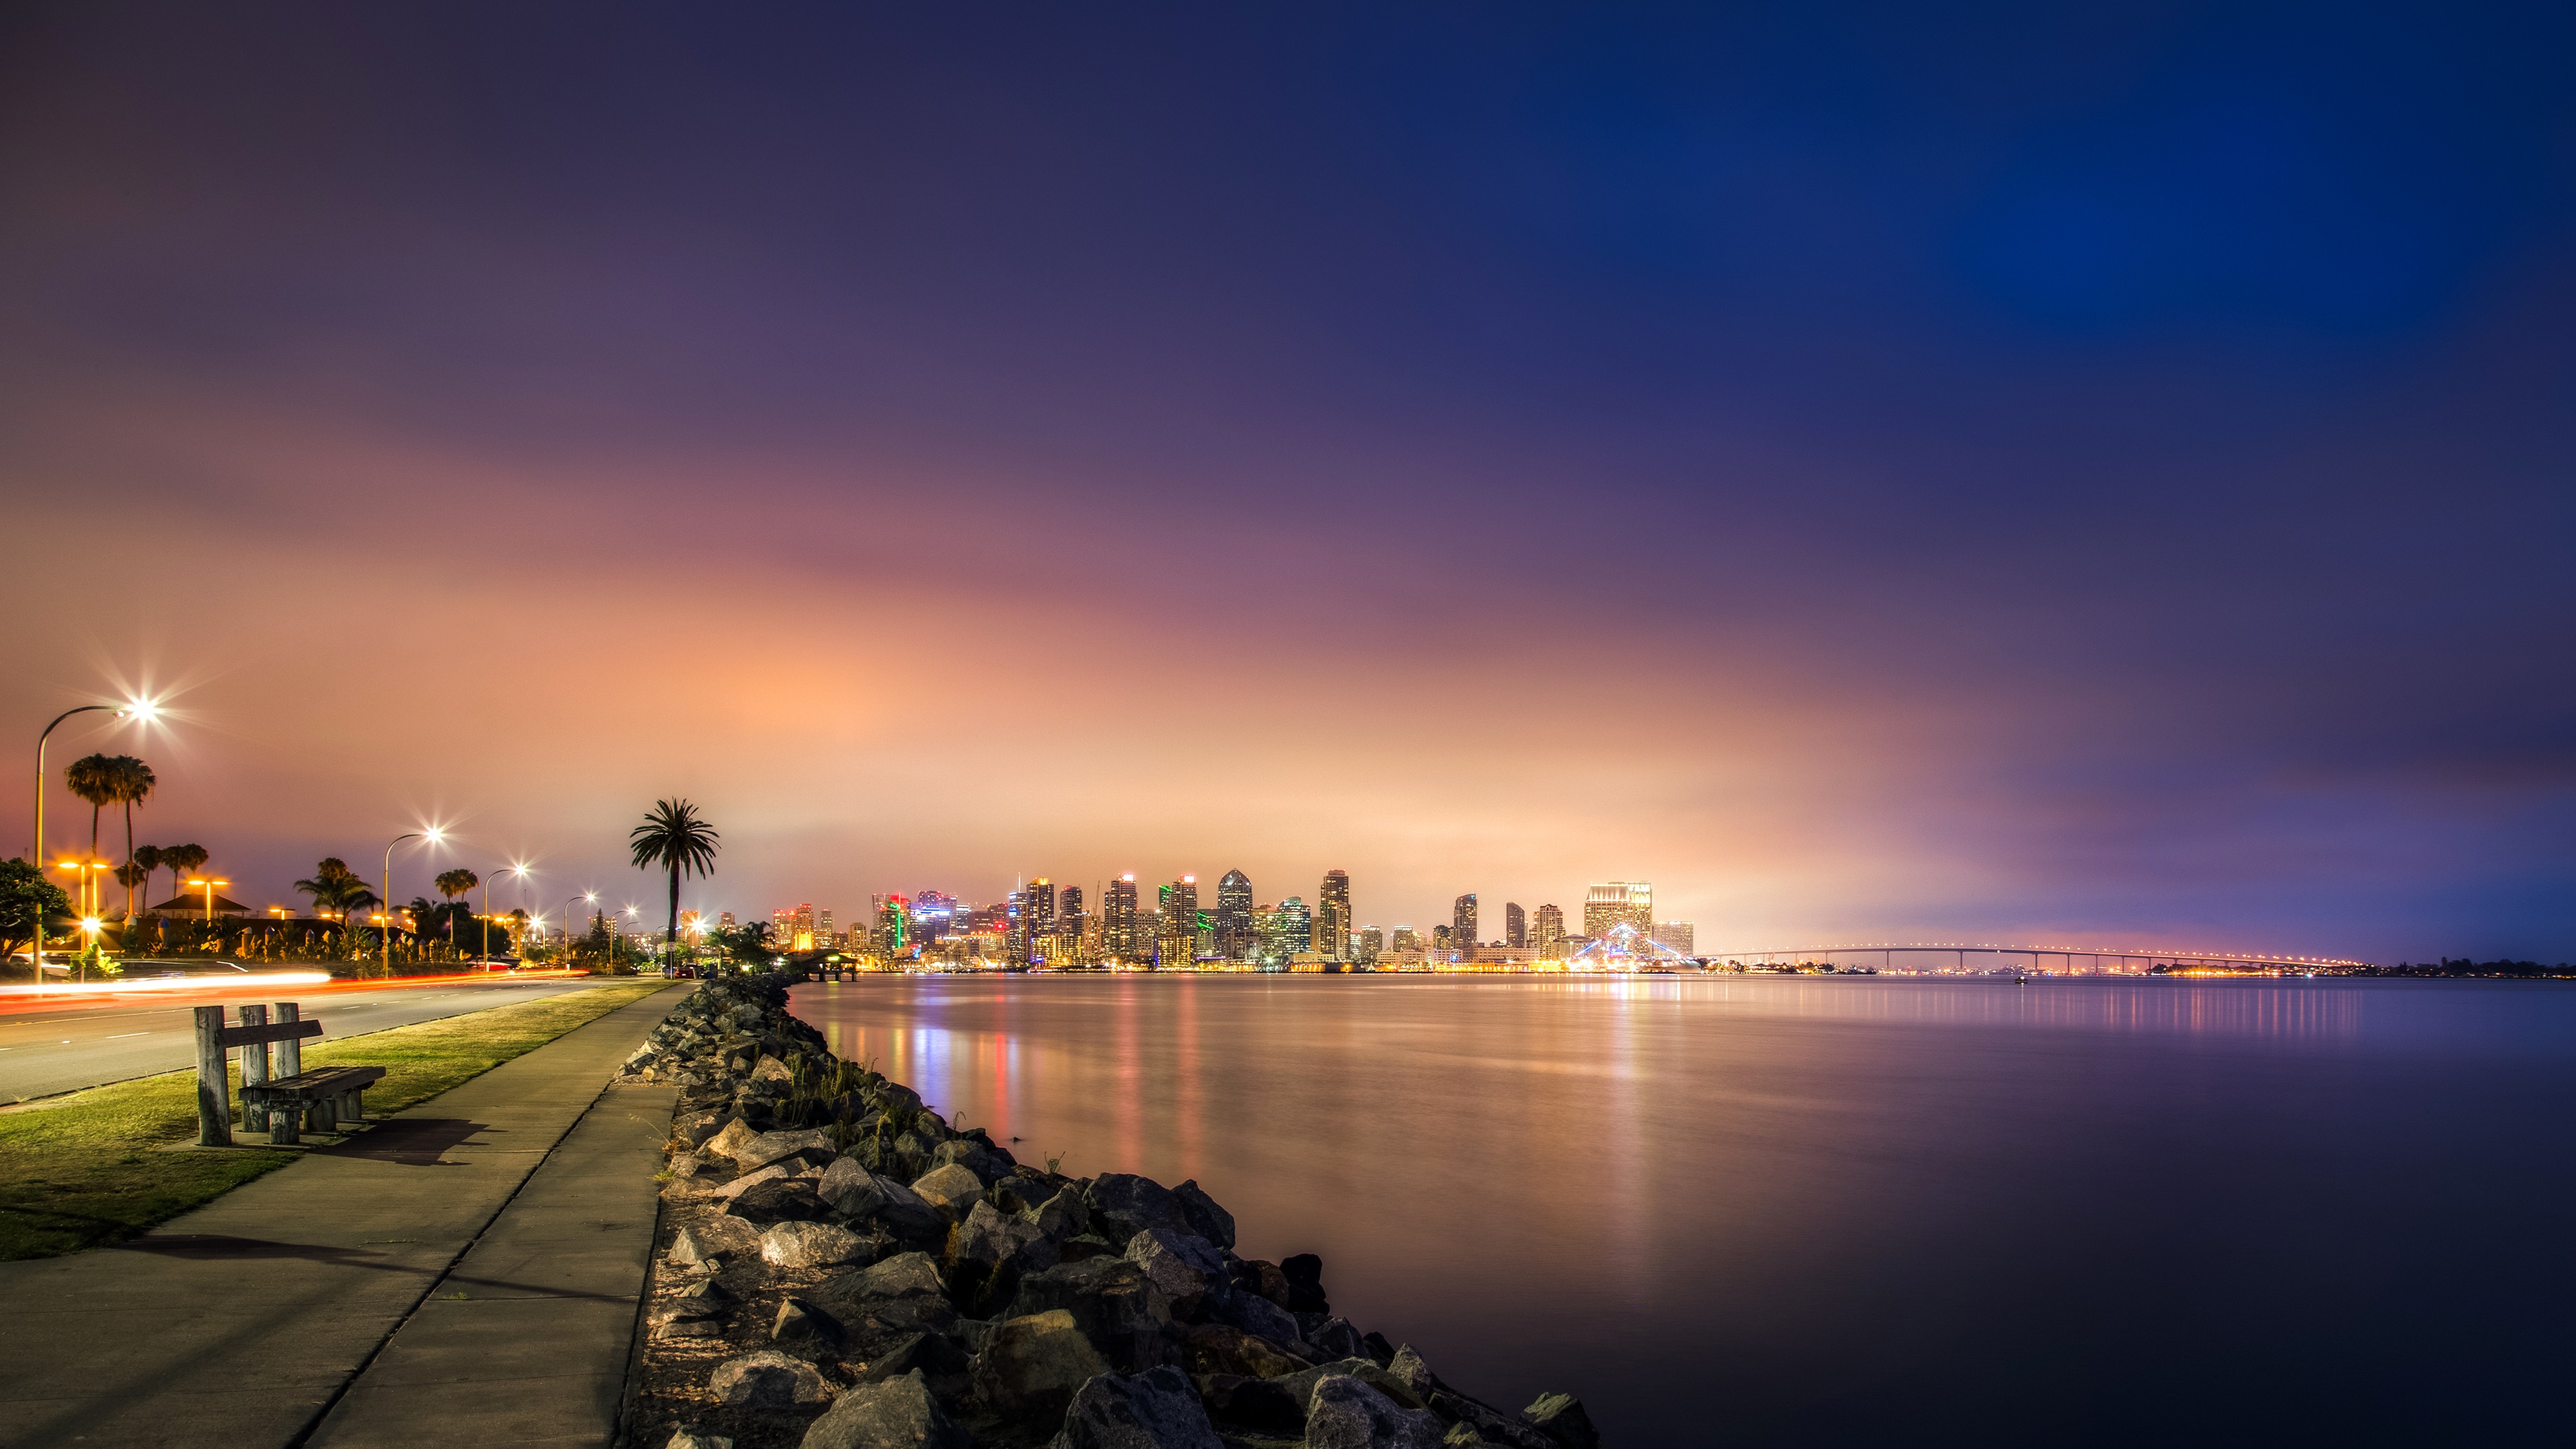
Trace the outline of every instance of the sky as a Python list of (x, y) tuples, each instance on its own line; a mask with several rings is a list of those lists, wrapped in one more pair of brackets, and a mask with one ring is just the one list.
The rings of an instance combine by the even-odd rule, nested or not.
[[(143, 754), (161, 777), (137, 838), (204, 843), (247, 905), (278, 904), (325, 853), (374, 873), (392, 836), (437, 821), (458, 843), (396, 860), (399, 899), (440, 868), (534, 861), (530, 902), (660, 900), (621, 842), (653, 799), (685, 795), (724, 833), (718, 873), (688, 903), (752, 914), (805, 900), (854, 917), (870, 893), (1246, 871), (1268, 901), (1346, 868), (1362, 923), (1430, 927), (1456, 894), (1578, 908), (1588, 881), (1643, 878), (1709, 950), (1915, 939), (2576, 960), (2576, 86), (2576, 18), (2556, 5), (1918, 5), (1914, 6), (13, 6), (0, 20), (0, 587), (19, 605), (0, 652), (15, 746), (0, 821), (27, 821), (34, 735), (61, 707), (148, 690), (174, 711), (147, 735), (66, 724), (49, 763), (98, 747)], [(87, 811), (55, 789), (47, 836), (87, 843)]]

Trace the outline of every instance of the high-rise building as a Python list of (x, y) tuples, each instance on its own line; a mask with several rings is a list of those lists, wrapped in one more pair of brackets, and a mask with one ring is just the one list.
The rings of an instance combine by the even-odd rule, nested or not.
[(923, 890), (911, 898), (909, 915), (916, 933), (921, 940), (935, 942), (955, 928), (959, 904), (956, 898), (934, 890)]
[(1453, 933), (1452, 926), (1443, 924), (1434, 926), (1431, 942), (1431, 951), (1435, 954), (1445, 954), (1450, 950)]
[(1353, 923), (1349, 877), (1343, 869), (1327, 870), (1322, 880), (1312, 928), (1313, 950), (1336, 961), (1349, 953), (1351, 928)]
[(1251, 882), (1241, 870), (1235, 869), (1227, 872), (1218, 883), (1213, 921), (1216, 953), (1229, 960), (1240, 960), (1253, 946), (1253, 915), (1255, 904)]
[(1504, 909), (1505, 930), (1504, 943), (1507, 947), (1518, 949), (1529, 946), (1525, 908), (1515, 902), (1506, 902)]
[(1039, 878), (1025, 887), (1025, 908), (1028, 926), (1033, 933), (1042, 932), (1052, 926), (1056, 913), (1056, 894), (1048, 878)]
[(1194, 875), (1185, 875), (1169, 885), (1160, 888), (1160, 909), (1167, 922), (1166, 930), (1194, 934), (1198, 909), (1198, 891)]
[(1400, 926), (1395, 928), (1390, 939), (1390, 949), (1400, 953), (1419, 951), (1423, 949), (1423, 943), (1415, 928), (1408, 926)]
[(1478, 901), (1474, 892), (1457, 897), (1453, 905), (1453, 920), (1450, 930), (1449, 949), (1456, 952), (1473, 952), (1480, 939), (1478, 932)]
[(1543, 952), (1555, 952), (1561, 948), (1566, 938), (1563, 911), (1553, 904), (1541, 904), (1536, 910), (1530, 930), (1530, 945)]
[(1653, 924), (1651, 938), (1656, 943), (1686, 955), (1694, 954), (1695, 926), (1688, 922), (1660, 922)]
[(1384, 951), (1384, 935), (1380, 928), (1372, 926), (1360, 927), (1357, 933), (1356, 959), (1360, 964), (1375, 965)]
[(818, 944), (829, 942), (835, 934), (836, 929), (832, 911), (826, 908), (819, 911), (815, 928)]
[(1058, 933), (1078, 938), (1084, 931), (1084, 896), (1080, 886), (1067, 886), (1059, 890), (1055, 924)]
[(1134, 875), (1129, 873), (1109, 882), (1104, 889), (1103, 906), (1103, 941), (1105, 954), (1121, 960), (1134, 961), (1142, 957), (1136, 934), (1137, 918), (1137, 892)]
[(719, 929), (731, 929), (737, 924), (734, 914), (730, 911), (719, 912), (718, 921)]
[(1606, 937), (1617, 925), (1628, 924), (1641, 936), (1650, 936), (1654, 924), (1651, 883), (1615, 881), (1590, 885), (1584, 910), (1584, 935), (1596, 940)]

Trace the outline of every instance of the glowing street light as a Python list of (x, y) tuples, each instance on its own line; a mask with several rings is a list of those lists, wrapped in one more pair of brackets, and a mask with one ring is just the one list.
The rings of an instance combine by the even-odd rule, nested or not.
[(199, 878), (190, 880), (186, 883), (189, 888), (203, 888), (205, 896), (205, 920), (210, 926), (215, 918), (212, 906), (214, 888), (229, 886), (229, 880)]
[[(390, 884), (390, 861), (394, 848), (405, 841), (419, 839), (435, 846), (444, 840), (443, 828), (433, 826), (398, 836), (388, 843), (384, 854), (383, 873), (384, 893), (382, 903), (387, 911), (392, 910), (392, 896)], [(383, 932), (383, 969), (386, 976), (390, 977), (390, 954), (391, 932), (389, 924)]]
[[(157, 718), (157, 703), (147, 700), (132, 700), (123, 705), (96, 704), (76, 707), (56, 716), (40, 733), (36, 758), (33, 831), (28, 861), (41, 864), (43, 858), (44, 808), (46, 785), (45, 755), (47, 742), (54, 729), (73, 715), (90, 712), (111, 712), (118, 718), (147, 723)], [(34, 931), (30, 950), (32, 975), (39, 984), (42, 979), (43, 929), (40, 921)]]

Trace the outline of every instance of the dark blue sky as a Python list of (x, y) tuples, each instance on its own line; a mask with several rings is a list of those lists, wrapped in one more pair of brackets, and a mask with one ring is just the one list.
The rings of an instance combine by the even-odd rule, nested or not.
[[(200, 679), (205, 717), (322, 768), (310, 799), (482, 812), (493, 831), (597, 873), (612, 854), (563, 822), (684, 785), (741, 824), (737, 907), (932, 884), (989, 897), (1014, 873), (1266, 869), (1265, 899), (1347, 865), (1365, 918), (1429, 921), (1455, 891), (1564, 900), (1587, 879), (1650, 874), (1716, 937), (2033, 931), (2417, 957), (2438, 951), (2576, 956), (2576, 609), (2568, 599), (2576, 388), (2576, 22), (2562, 6), (2293, 6), (938, 8), (80, 7), (19, 8), (0, 27), (0, 483), (25, 521), (76, 535), (128, 510), (157, 520), (115, 550), (187, 610), (112, 588), (83, 633), (10, 645), (30, 691), (90, 688), (105, 667)], [(363, 670), (365, 653), (303, 644), (344, 628), (398, 654), (582, 638), (642, 688), (671, 648), (776, 710), (693, 701), (656, 727), (547, 671), (508, 717), (477, 708), (384, 757), (339, 753), (361, 717), (269, 708), (289, 676)], [(337, 825), (279, 801), (281, 764), (200, 742), (195, 789), (262, 866), (300, 864)], [(588, 785), (519, 743), (527, 717), (588, 731), (599, 762)], [(663, 614), (606, 607), (657, 567), (703, 584), (701, 601)], [(49, 589), (94, 588), (98, 558), (66, 548), (43, 565)], [(543, 544), (423, 549), (439, 528)], [(809, 785), (781, 782), (779, 758), (826, 761)]]

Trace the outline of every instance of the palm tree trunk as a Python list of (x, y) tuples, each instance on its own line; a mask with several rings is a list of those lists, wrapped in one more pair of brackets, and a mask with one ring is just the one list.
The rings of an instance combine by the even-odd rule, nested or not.
[(665, 952), (666, 962), (675, 943), (680, 885), (680, 867), (676, 857), (671, 864), (669, 875), (669, 913), (666, 931)]
[[(133, 862), (134, 852), (133, 835), (131, 823), (131, 813), (133, 801), (129, 798), (123, 802), (123, 806), (128, 849), (125, 863), (129, 868)], [(129, 880), (127, 884), (128, 898), (127, 926), (130, 932), (136, 916), (136, 886)]]

